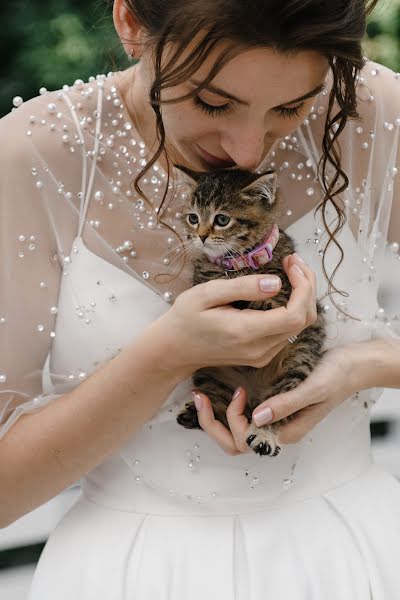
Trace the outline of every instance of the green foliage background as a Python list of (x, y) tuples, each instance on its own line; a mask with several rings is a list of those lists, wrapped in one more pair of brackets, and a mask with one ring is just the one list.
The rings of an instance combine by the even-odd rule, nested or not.
[[(71, 84), (78, 78), (87, 80), (90, 75), (123, 69), (129, 64), (113, 27), (111, 8), (106, 6), (105, 0), (9, 0), (0, 5), (0, 20), (2, 27), (0, 42), (1, 69), (0, 74), (0, 116), (11, 110), (13, 97), (19, 95), (26, 100), (39, 94), (39, 87), (45, 86), (50, 90), (61, 88), (63, 84)], [(369, 58), (400, 72), (400, 0), (381, 0), (368, 26), (368, 35), (365, 41), (365, 53)]]

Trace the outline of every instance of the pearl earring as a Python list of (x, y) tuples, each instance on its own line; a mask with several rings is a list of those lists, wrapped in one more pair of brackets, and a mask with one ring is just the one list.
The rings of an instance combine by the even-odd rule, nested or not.
[(129, 57), (130, 55), (130, 60), (133, 60), (134, 58), (134, 49), (131, 49), (130, 53)]

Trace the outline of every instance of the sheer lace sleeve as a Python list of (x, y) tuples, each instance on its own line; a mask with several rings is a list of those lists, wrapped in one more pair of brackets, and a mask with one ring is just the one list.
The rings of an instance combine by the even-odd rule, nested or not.
[(399, 252), (400, 228), (400, 75), (383, 66), (372, 63), (367, 66), (364, 81), (364, 98), (367, 97), (367, 103), (374, 106), (375, 110), (366, 111), (364, 127), (370, 137), (372, 146), (367, 177), (366, 195), (371, 194), (369, 253), (372, 261), (375, 256), (374, 264), (378, 286), (379, 309), (375, 331), (377, 337), (393, 337), (400, 340), (400, 257)]
[[(88, 252), (119, 269), (151, 291), (149, 304), (142, 307), (145, 314), (158, 314), (160, 303), (153, 301), (153, 296), (161, 296), (166, 309), (179, 293), (191, 285), (190, 260), (183, 269), (177, 231), (182, 236), (180, 214), (185, 198), (184, 190), (175, 192), (171, 183), (167, 191), (166, 226), (156, 224), (156, 215), (167, 184), (167, 175), (157, 163), (144, 181), (148, 204), (134, 192), (133, 182), (151, 153), (133, 127), (117, 89), (118, 75), (111, 73), (90, 78), (88, 83), (78, 80), (71, 86), (66, 85), (60, 90), (45, 93), (23, 104), (0, 121), (0, 138), (7, 141), (0, 163), (1, 242), (2, 258), (0, 265), (0, 440), (23, 413), (36, 411), (76, 387), (83, 379), (115, 354), (109, 350), (115, 343), (112, 326), (92, 315), (93, 319), (85, 318), (87, 289), (77, 289), (68, 281), (70, 263), (78, 264), (76, 241), (79, 237)], [(74, 344), (86, 343), (85, 351), (69, 356), (64, 347), (65, 310), (79, 325), (70, 335)], [(81, 366), (93, 351), (99, 354), (84, 370)]]
[[(23, 104), (0, 121), (0, 138), (4, 141), (0, 167), (1, 255), (0, 270), (0, 440), (21, 414), (37, 410), (60, 395), (43, 394), (42, 372), (54, 335), (58, 296), (62, 271), (62, 248), (76, 227), (71, 209), (76, 193), (74, 178), (69, 182), (67, 195), (61, 181), (61, 173), (79, 173), (81, 166), (73, 153), (59, 152), (65, 134), (54, 100), (56, 94), (51, 93)], [(63, 222), (63, 227), (56, 226), (56, 222)]]
[(350, 180), (349, 188), (344, 196), (347, 217), (361, 252), (362, 258), (361, 273), (377, 289), (380, 306), (375, 316), (374, 335), (378, 337), (391, 337), (400, 338), (400, 329), (398, 317), (400, 310), (400, 263), (398, 251), (398, 244), (400, 237), (400, 147), (400, 75), (381, 65), (368, 61), (362, 72), (357, 87), (358, 105), (361, 121), (349, 121), (340, 144), (342, 152), (342, 165)]

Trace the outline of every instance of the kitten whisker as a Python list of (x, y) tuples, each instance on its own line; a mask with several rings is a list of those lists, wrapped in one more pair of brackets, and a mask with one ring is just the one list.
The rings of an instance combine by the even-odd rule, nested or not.
[(166, 253), (166, 257), (168, 257), (168, 254), (175, 252), (179, 248), (185, 249), (186, 248), (191, 247), (193, 246), (193, 242), (190, 240), (188, 240), (181, 243), (176, 244), (176, 245), (169, 249), (168, 250)]

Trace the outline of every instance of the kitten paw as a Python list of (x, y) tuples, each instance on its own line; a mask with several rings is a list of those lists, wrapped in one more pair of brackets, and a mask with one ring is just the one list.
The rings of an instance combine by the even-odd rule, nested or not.
[(249, 428), (248, 432), (249, 434), (246, 440), (249, 447), (256, 453), (262, 455), (267, 455), (273, 457), (277, 456), (281, 451), (277, 434), (268, 427), (258, 427), (252, 424)]
[(190, 402), (185, 404), (185, 406), (177, 415), (176, 419), (178, 423), (186, 428), (193, 429), (202, 429), (198, 421), (198, 414), (194, 402)]

